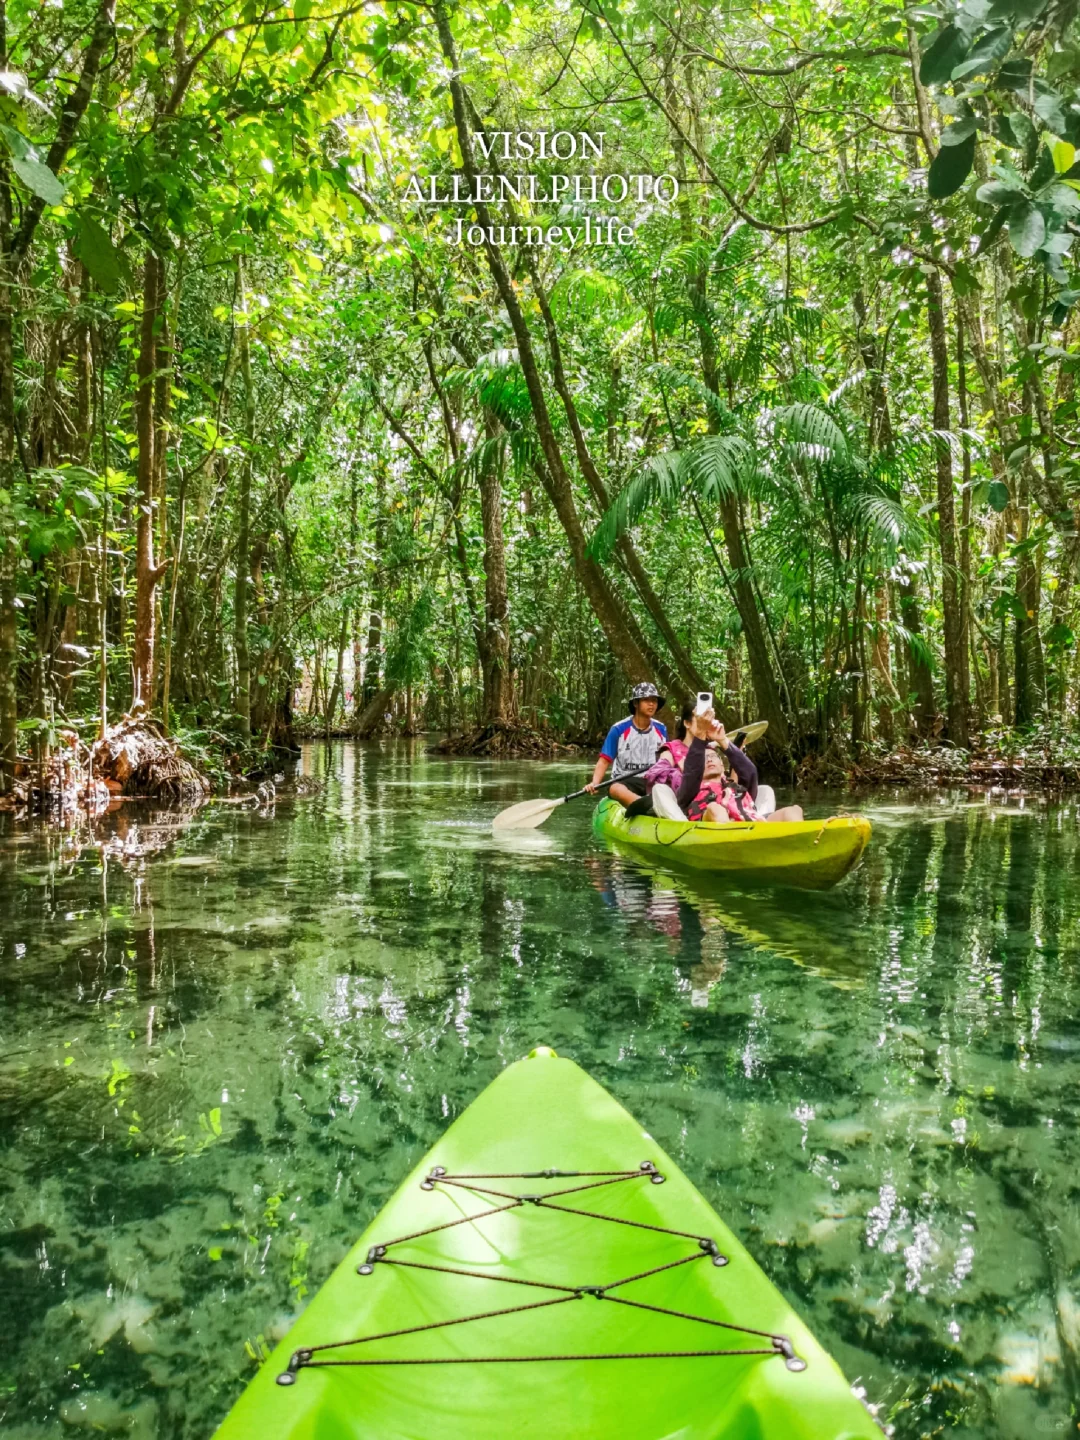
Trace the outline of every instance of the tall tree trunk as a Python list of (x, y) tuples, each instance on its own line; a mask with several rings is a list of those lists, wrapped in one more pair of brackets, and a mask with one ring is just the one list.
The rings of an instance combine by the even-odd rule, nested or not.
[[(0, 794), (10, 794), (14, 787), (18, 732), (16, 583), (18, 570), (18, 539), (12, 500), (15, 489), (15, 411), (13, 333), (13, 266), (9, 257), (11, 222), (11, 195), (6, 162), (0, 161), (0, 492), (4, 493), (0, 505)], [(6, 43), (1, 47), (6, 57)]]
[(951, 449), (944, 435), (950, 427), (949, 384), (949, 361), (943, 290), (939, 272), (932, 268), (926, 278), (928, 324), (932, 366), (933, 420), (935, 432), (937, 501), (941, 561), (946, 703), (949, 739), (955, 746), (969, 747), (969, 677), (966, 632), (961, 609), (962, 588), (959, 569)]
[(155, 461), (154, 388), (153, 380), (156, 363), (156, 342), (160, 295), (159, 287), (160, 267), (155, 251), (147, 248), (143, 276), (143, 303), (135, 405), (138, 448), (138, 509), (136, 531), (136, 607), (133, 663), (134, 681), (133, 703), (149, 708), (152, 696), (155, 640), (155, 589), (166, 565), (155, 566), (154, 541), (157, 470)]
[[(1019, 554), (1016, 579), (1016, 608), (1014, 624), (1014, 724), (1018, 726), (1031, 725), (1039, 716), (1045, 703), (1045, 667), (1039, 625), (1040, 594), (1041, 590), (1038, 557), (1035, 549), (1025, 548)], [(1017, 506), (1017, 541), (1021, 546), (1030, 538), (1031, 520), (1030, 514), (1031, 500), (1028, 467), (1021, 466), (1020, 485)]]
[(900, 617), (901, 622), (909, 637), (906, 647), (907, 655), (907, 688), (911, 701), (916, 733), (923, 738), (928, 738), (934, 734), (937, 713), (933, 688), (933, 677), (926, 653), (921, 614), (921, 608), (916, 575), (912, 574), (898, 580)]
[(875, 593), (875, 627), (872, 654), (872, 660), (876, 681), (875, 687), (878, 699), (878, 727), (881, 738), (891, 744), (895, 733), (894, 715), (900, 706), (900, 699), (893, 680), (890, 666), (888, 637), (889, 595), (886, 581), (880, 580)]
[[(155, 348), (154, 403), (154, 453), (157, 536), (156, 552), (161, 558), (162, 574), (168, 566), (167, 463), (172, 390), (172, 342), (170, 336), (170, 318), (167, 300), (167, 272), (164, 260), (159, 257), (158, 280), (158, 329)], [(155, 591), (155, 631), (160, 635), (166, 621), (162, 591), (159, 586)], [(161, 672), (162, 662), (159, 651), (155, 656), (154, 691), (155, 705), (161, 690)]]
[[(971, 638), (971, 544), (972, 498), (971, 453), (968, 431), (969, 423), (964, 321), (962, 311), (958, 306), (956, 311), (957, 381), (958, 414), (961, 431), (963, 485), (959, 542), (959, 610), (960, 632), (959, 642), (965, 657), (968, 686), (971, 680), (972, 647)], [(970, 745), (971, 720), (970, 696), (967, 710)]]
[[(514, 333), (543, 456), (550, 498), (568, 541), (576, 574), (611, 647), (629, 681), (648, 679), (649, 663), (629, 633), (616, 598), (599, 566), (588, 553), (570, 481), (554, 430), (523, 309), (500, 250), (490, 238), (491, 212), (483, 201), (474, 205), (479, 223), (484, 227), (486, 259)], [(434, 0), (433, 9), (443, 55), (447, 63), (455, 126), (470, 192), (477, 194), (477, 182), (463, 86), (445, 0)]]
[(244, 422), (247, 445), (241, 465), (235, 569), (234, 608), (234, 647), (236, 663), (236, 689), (234, 708), (238, 716), (240, 733), (245, 738), (251, 735), (251, 682), (248, 634), (248, 600), (250, 580), (250, 514), (253, 455), (255, 402), (251, 372), (247, 299), (242, 262), (237, 261), (237, 285), (242, 316), (238, 337), (240, 365), (244, 388)]
[(324, 723), (328, 735), (333, 726), (339, 700), (342, 694), (343, 687), (344, 657), (347, 645), (349, 626), (349, 614), (347, 606), (343, 611), (338, 644), (336, 648), (336, 661), (334, 678), (327, 706)]
[[(510, 643), (507, 571), (502, 516), (502, 457), (490, 453), (480, 473), (481, 512), (485, 551), (484, 565), (485, 577), (483, 675), (483, 708), (481, 722), (484, 726), (506, 726), (510, 710)], [(490, 439), (496, 432), (493, 420), (489, 416), (487, 432)]]
[[(381, 459), (376, 463), (375, 496), (374, 553), (371, 572), (368, 627), (364, 654), (362, 703), (365, 714), (380, 691), (382, 634), (382, 616), (383, 596), (380, 584), (380, 573), (383, 565), (386, 535), (385, 514), (385, 489), (386, 469), (385, 464)], [(361, 734), (358, 721), (357, 734)]]

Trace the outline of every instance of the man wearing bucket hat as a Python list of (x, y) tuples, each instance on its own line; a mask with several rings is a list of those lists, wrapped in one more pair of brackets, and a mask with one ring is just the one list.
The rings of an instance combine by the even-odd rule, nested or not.
[[(625, 806), (646, 793), (643, 771), (654, 763), (660, 748), (667, 739), (666, 727), (653, 718), (666, 701), (651, 682), (642, 682), (633, 687), (630, 697), (630, 715), (614, 724), (608, 732), (589, 783), (585, 788), (592, 794), (604, 779), (610, 766), (614, 765), (613, 775), (615, 780), (608, 793)], [(642, 773), (627, 775), (628, 770)]]

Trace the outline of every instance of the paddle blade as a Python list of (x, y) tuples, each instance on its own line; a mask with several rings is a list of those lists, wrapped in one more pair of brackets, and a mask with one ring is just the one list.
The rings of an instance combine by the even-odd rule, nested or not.
[(499, 813), (492, 822), (492, 830), (537, 828), (545, 822), (557, 807), (563, 803), (562, 797), (557, 799), (535, 799), (519, 803)]
[(729, 732), (730, 738), (743, 749), (748, 745), (763, 737), (768, 728), (768, 721), (757, 721), (747, 723)]

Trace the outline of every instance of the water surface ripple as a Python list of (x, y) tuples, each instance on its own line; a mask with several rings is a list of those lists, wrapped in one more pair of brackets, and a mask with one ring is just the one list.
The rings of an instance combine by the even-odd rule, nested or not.
[[(10, 1440), (115, 1433), (148, 1440), (207, 1437), (264, 1355), (424, 1149), (505, 1064), (542, 1041), (583, 1062), (672, 1153), (901, 1436), (1021, 1440), (1075, 1434), (1080, 1391), (1080, 903), (1076, 803), (847, 800), (876, 822), (862, 867), (831, 895), (740, 891), (646, 868), (595, 843), (580, 802), (529, 835), (492, 837), (489, 817), (504, 804), (580, 784), (580, 767), (437, 761), (415, 747), (312, 746), (302, 764), (328, 782), (320, 795), (279, 801), (274, 814), (211, 805), (192, 817), (131, 815), (98, 829), (109, 850), (41, 826), (0, 828), (0, 1428)], [(819, 796), (807, 811), (828, 814), (841, 797)], [(124, 853), (148, 838), (155, 850), (142, 861)]]

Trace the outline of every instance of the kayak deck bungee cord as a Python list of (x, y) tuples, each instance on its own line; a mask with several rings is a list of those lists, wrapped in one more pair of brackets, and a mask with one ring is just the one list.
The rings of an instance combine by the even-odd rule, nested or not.
[(832, 1360), (710, 1206), (634, 1119), (578, 1066), (542, 1047), (508, 1068), (461, 1114), (395, 1193), (244, 1391), (219, 1431), (220, 1440), (430, 1440), (500, 1440), (507, 1435), (552, 1440), (880, 1440), (881, 1432)]
[(628, 818), (623, 806), (607, 797), (598, 803), (593, 818), (594, 833), (669, 863), (809, 889), (826, 889), (837, 883), (854, 867), (869, 840), (872, 825), (862, 816), (843, 816), (794, 822), (766, 821), (715, 823), (642, 816)]
[[(452, 1176), (436, 1165), (419, 1188), (430, 1191), (441, 1185), (458, 1187), (472, 1194), (491, 1196), (508, 1202), (428, 1229), (371, 1246), (357, 1274), (372, 1275), (376, 1264), (381, 1263), (562, 1292), (557, 1298), (458, 1317), (409, 1328), (312, 1346), (292, 1353), (287, 1370), (276, 1377), (279, 1385), (294, 1384), (299, 1369), (331, 1366), (462, 1363), (532, 1363), (548, 1361), (680, 1358), (699, 1358), (738, 1355), (784, 1355), (788, 1368), (798, 1372), (806, 1368), (788, 1338), (707, 1316), (693, 1315), (611, 1295), (614, 1290), (693, 1261), (710, 1257), (715, 1267), (729, 1264), (711, 1236), (702, 1236), (553, 1203), (559, 1198), (623, 1181), (648, 1179), (653, 1184), (663, 1183), (666, 1177), (648, 1160), (635, 1169), (621, 1172), (568, 1171), (550, 1168), (542, 1171)], [(500, 1276), (388, 1257), (387, 1250), (461, 1224), (470, 1223), (529, 1203), (551, 1214), (581, 1215), (603, 1222), (621, 1224), (696, 1242), (694, 1251), (670, 1262), (602, 1284), (563, 1285), (536, 1279)], [(574, 1355), (549, 1354), (318, 1360), (315, 1355), (350, 1346), (569, 1303), (589, 1296), (738, 1332), (770, 1341), (767, 1348), (598, 1353)], [(476, 1183), (487, 1180), (544, 1180), (587, 1178), (590, 1183), (544, 1193), (513, 1194)]]

